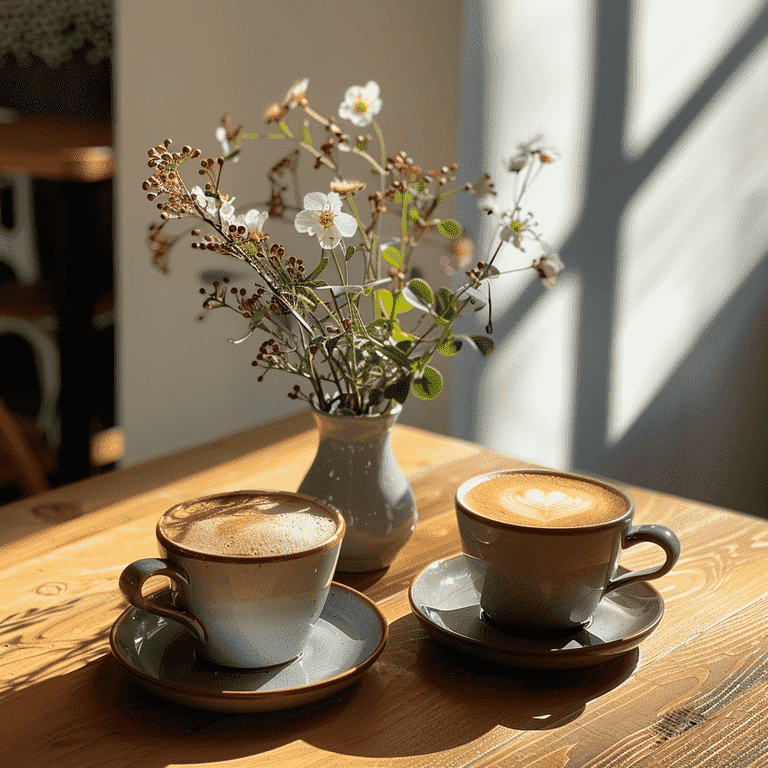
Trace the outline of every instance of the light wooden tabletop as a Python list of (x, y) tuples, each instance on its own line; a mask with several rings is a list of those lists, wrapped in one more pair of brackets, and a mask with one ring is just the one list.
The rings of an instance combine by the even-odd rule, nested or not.
[[(18, 768), (214, 766), (525, 766), (529, 768), (692, 766), (739, 768), (768, 764), (768, 521), (649, 491), (625, 487), (636, 501), (636, 521), (662, 523), (677, 532), (683, 552), (674, 570), (654, 583), (665, 599), (666, 611), (658, 628), (639, 648), (605, 664), (579, 671), (552, 673), (486, 668), (448, 653), (424, 631), (409, 608), (407, 588), (414, 576), (431, 562), (460, 551), (453, 504), (454, 490), (463, 480), (486, 471), (525, 465), (471, 444), (398, 425), (393, 434), (394, 450), (418, 498), (420, 523), (411, 541), (386, 572), (338, 577), (376, 601), (391, 625), (385, 652), (359, 682), (325, 700), (290, 710), (257, 714), (220, 714), (188, 709), (157, 699), (134, 683), (109, 653), (108, 630), (126, 606), (116, 583), (125, 564), (156, 553), (154, 529), (157, 518), (177, 501), (220, 491), (254, 488), (296, 489), (315, 452), (316, 440), (308, 414), (141, 466), (93, 478), (0, 509), (0, 764)], [(643, 544), (622, 554), (622, 564), (634, 570), (659, 562), (659, 549)]]

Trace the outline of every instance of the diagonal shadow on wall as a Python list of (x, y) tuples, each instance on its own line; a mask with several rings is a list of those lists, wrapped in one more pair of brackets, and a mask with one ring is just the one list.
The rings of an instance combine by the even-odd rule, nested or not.
[[(582, 291), (578, 321), (578, 341), (572, 464), (577, 469), (674, 492), (704, 498), (700, 490), (679, 482), (687, 457), (683, 454), (667, 455), (667, 461), (676, 463), (680, 471), (659, 472), (656, 466), (643, 467), (650, 454), (677, 428), (690, 435), (696, 431), (691, 420), (709, 418), (713, 412), (700, 411), (688, 391), (672, 390), (701, 366), (698, 356), (708, 347), (735, 314), (725, 310), (687, 357), (636, 426), (618, 445), (610, 446), (606, 442), (610, 385), (610, 370), (620, 229), (623, 217), (632, 198), (736, 71), (768, 36), (768, 6), (763, 9), (661, 130), (646, 151), (635, 159), (627, 157), (623, 149), (627, 108), (631, 0), (596, 0), (593, 108), (589, 120), (584, 204), (579, 219), (559, 251), (568, 269), (579, 272)], [(454, 435), (473, 440), (483, 405), (477, 396), (476, 383), (488, 362), (456, 361), (454, 384)], [(462, 135), (468, 135), (469, 126), (482, 126), (482, 98), (487, 69), (497, 64), (469, 48), (465, 53), (462, 116)], [(494, 335), (498, 341), (510, 335), (542, 295), (540, 286), (533, 282), (505, 315), (494, 319)], [(720, 382), (705, 399), (711, 406), (714, 393), (718, 392), (718, 417), (710, 426), (727, 430), (726, 415), (735, 411), (719, 408), (733, 393), (724, 393)], [(482, 167), (482, 147), (461, 147), (460, 162), (465, 167)], [(663, 423), (664, 439), (657, 429), (648, 429), (658, 418), (655, 413), (668, 413), (675, 403), (682, 407), (678, 419)], [(765, 261), (737, 296), (757, 285), (760, 293), (768, 283)], [(755, 339), (745, 332), (744, 311), (737, 313), (743, 323), (728, 328), (744, 344)], [(490, 23), (469, 4), (466, 8), (465, 25)], [(479, 230), (479, 212), (467, 210), (462, 217), (470, 229)], [(704, 499), (737, 507), (730, 492), (723, 486), (721, 498)], [(709, 459), (704, 466), (691, 469), (712, 479)], [(752, 499), (745, 511), (755, 511), (755, 504), (765, 509), (765, 495), (761, 504)], [(713, 442), (722, 440), (722, 435), (708, 433)], [(713, 453), (711, 459), (716, 464), (719, 454)]]

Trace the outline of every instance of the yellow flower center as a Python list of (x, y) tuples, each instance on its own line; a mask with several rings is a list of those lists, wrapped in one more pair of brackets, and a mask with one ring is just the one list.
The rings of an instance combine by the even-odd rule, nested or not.
[(318, 222), (322, 228), (327, 229), (333, 226), (334, 218), (334, 213), (327, 211), (323, 211), (319, 216)]
[(366, 102), (359, 100), (355, 106), (355, 112), (358, 113), (363, 114), (367, 112), (368, 106)]

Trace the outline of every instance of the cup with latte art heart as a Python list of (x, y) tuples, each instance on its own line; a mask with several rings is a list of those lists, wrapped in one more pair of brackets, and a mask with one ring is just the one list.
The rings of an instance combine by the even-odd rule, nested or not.
[[(635, 582), (659, 578), (671, 570), (680, 555), (680, 543), (673, 532), (661, 525), (632, 525), (634, 505), (627, 495), (608, 484), (572, 474), (546, 470), (512, 470), (491, 473), (470, 479), (459, 487), (456, 494), (457, 519), (464, 553), (485, 563), (487, 567), (481, 594), (481, 606), (484, 618), (510, 631), (528, 633), (577, 631), (588, 625), (602, 598), (614, 590)], [(617, 575), (620, 551), (641, 542), (651, 542), (661, 547), (667, 557), (660, 567)]]

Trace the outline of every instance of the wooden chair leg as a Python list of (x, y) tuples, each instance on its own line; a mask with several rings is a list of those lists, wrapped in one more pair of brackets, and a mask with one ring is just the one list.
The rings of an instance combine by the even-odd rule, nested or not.
[(40, 465), (32, 450), (16, 424), (13, 417), (0, 398), (0, 458), (9, 462), (14, 469), (20, 485), (25, 494), (31, 495), (45, 491), (49, 487)]

